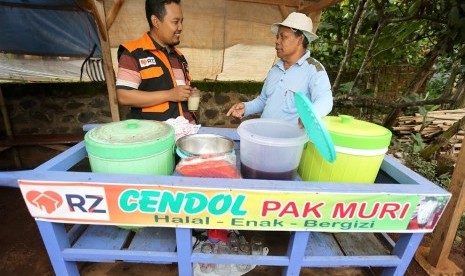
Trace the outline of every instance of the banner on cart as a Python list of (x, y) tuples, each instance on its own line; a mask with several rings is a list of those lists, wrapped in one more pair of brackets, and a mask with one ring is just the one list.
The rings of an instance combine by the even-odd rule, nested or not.
[(44, 220), (69, 223), (109, 224), (131, 226), (156, 226), (202, 228), (257, 230), (295, 230), (342, 232), (374, 232), (378, 231), (395, 232), (432, 232), (450, 197), (442, 195), (400, 194), (362, 194), (280, 191), (269, 191), (193, 188), (156, 185), (140, 185), (92, 183), (47, 182), (19, 180), (19, 186), (32, 217)]

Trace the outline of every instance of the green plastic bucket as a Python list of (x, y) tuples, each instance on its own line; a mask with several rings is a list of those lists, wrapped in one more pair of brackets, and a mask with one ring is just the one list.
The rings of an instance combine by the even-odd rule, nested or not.
[(351, 116), (341, 115), (339, 117), (329, 116), (322, 119), (323, 123), (328, 132), (335, 147), (336, 155), (336, 159), (331, 163), (325, 160), (311, 141), (306, 144), (299, 165), (298, 171), (304, 181), (342, 182), (351, 183), (363, 183), (370, 184), (374, 183), (382, 162), (389, 146), (392, 134), (389, 130), (381, 126), (371, 123), (355, 119)]
[(174, 170), (174, 154), (175, 136), (173, 127), (165, 123), (156, 121), (144, 120), (127, 120), (125, 121), (115, 122), (102, 125), (87, 132), (84, 138), (91, 168), (93, 172), (110, 173), (122, 174), (171, 175)]

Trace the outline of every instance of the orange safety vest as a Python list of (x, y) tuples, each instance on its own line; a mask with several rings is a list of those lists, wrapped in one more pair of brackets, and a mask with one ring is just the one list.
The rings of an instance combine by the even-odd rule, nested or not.
[[(177, 86), (173, 71), (168, 58), (164, 51), (156, 47), (153, 41), (146, 32), (140, 39), (122, 44), (118, 50), (118, 58), (122, 54), (125, 49), (136, 59), (141, 77), (141, 82), (138, 89), (144, 91), (151, 91), (155, 92), (161, 90), (169, 90)], [(140, 108), (131, 108), (133, 117), (138, 117), (144, 119), (150, 119), (162, 121), (179, 116), (183, 116), (183, 110), (187, 110), (186, 102), (165, 102), (160, 104), (148, 107)], [(174, 48), (177, 57), (181, 65), (187, 84), (191, 79), (189, 73), (186, 59), (178, 49)]]

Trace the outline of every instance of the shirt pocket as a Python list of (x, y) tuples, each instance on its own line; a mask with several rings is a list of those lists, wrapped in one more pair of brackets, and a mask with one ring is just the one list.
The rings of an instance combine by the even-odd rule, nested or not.
[(162, 75), (163, 75), (163, 70), (161, 67), (157, 66), (158, 67), (152, 67), (140, 70), (140, 74), (142, 79), (147, 79), (159, 77)]
[(297, 93), (305, 93), (307, 89), (300, 83), (295, 83), (291, 84), (289, 83), (287, 87), (287, 89), (284, 96), (285, 97), (284, 102), (284, 112), (288, 113), (293, 114), (297, 113), (297, 109), (295, 105), (295, 100), (294, 100), (296, 92)]
[(284, 98), (284, 102), (283, 111), (290, 114), (297, 113), (297, 109), (296, 109), (294, 97), (296, 92), (292, 90), (287, 90), (285, 93)]

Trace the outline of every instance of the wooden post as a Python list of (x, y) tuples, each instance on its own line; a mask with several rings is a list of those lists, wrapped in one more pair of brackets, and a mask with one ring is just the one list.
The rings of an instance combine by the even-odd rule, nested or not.
[(460, 219), (464, 211), (465, 205), (465, 151), (464, 138), (458, 157), (452, 178), (449, 190), (452, 196), (433, 234), (433, 240), (429, 249), (429, 254), (427, 249), (423, 252), (418, 253), (416, 258), (420, 265), (422, 265), (428, 273), (428, 270), (422, 264), (422, 258), (427, 254), (426, 259), (430, 272), (434, 270), (434, 274), (446, 273), (448, 275), (462, 274), (462, 270), (457, 267), (448, 259), (451, 248), (455, 238)]
[[(13, 132), (11, 126), (10, 119), (9, 121), (9, 116), (4, 99), (3, 92), (1, 86), (0, 87), (0, 107), (6, 132), (7, 136), (11, 137), (13, 136)], [(22, 166), (20, 157), (17, 148), (13, 147), (12, 149), (14, 161), (15, 165), (17, 169), (21, 169)], [(10, 148), (11, 147), (2, 147), (1, 149), (0, 147), (0, 152)]]
[(9, 120), (8, 113), (6, 107), (5, 100), (4, 102), (3, 92), (1, 86), (0, 87), (0, 107), (2, 115), (5, 128), (7, 136), (12, 136), (12, 132), (11, 125)]
[(114, 4), (108, 14), (106, 18), (106, 21), (107, 29), (108, 31), (111, 27), (121, 8), (124, 2), (124, 0), (115, 0)]
[(104, 0), (88, 0), (91, 10), (99, 27), (99, 33), (100, 43), (103, 59), (103, 66), (106, 82), (109, 99), (110, 108), (113, 121), (120, 121), (119, 108), (116, 93), (116, 83), (115, 73), (112, 64), (110, 44), (108, 34), (108, 30), (106, 25), (104, 4)]

